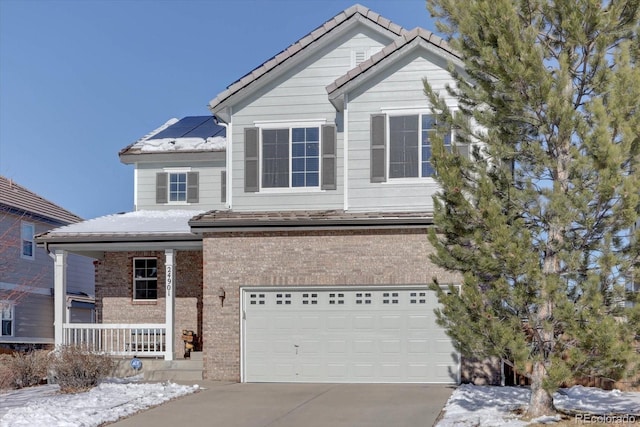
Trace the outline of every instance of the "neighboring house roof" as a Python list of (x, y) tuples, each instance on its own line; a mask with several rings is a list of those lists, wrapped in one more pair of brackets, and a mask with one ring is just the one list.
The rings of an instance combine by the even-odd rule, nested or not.
[[(340, 77), (326, 87), (329, 97), (332, 101), (342, 95), (346, 89), (351, 89), (356, 84), (364, 78), (367, 73), (380, 68), (383, 63), (389, 62), (402, 51), (408, 50), (411, 47), (420, 45), (441, 55), (447, 56), (451, 59), (456, 60), (460, 59), (459, 54), (452, 49), (444, 39), (425, 29), (418, 27), (408, 32), (406, 32), (393, 42), (361, 63), (344, 75)], [(338, 108), (342, 106), (334, 103)]]
[(190, 231), (188, 220), (202, 212), (190, 210), (171, 210), (159, 211), (144, 210), (132, 212), (109, 215), (62, 227), (57, 228), (41, 234), (36, 237), (37, 241), (43, 243), (63, 242), (67, 243), (100, 242), (133, 241), (164, 240), (180, 240), (184, 239), (191, 240), (196, 237)]
[(189, 223), (193, 232), (209, 232), (237, 230), (255, 231), (259, 230), (298, 229), (337, 229), (380, 228), (399, 227), (403, 228), (422, 227), (433, 225), (433, 214), (426, 212), (349, 212), (342, 210), (277, 211), (271, 212), (242, 212), (215, 210), (194, 217)]
[(226, 147), (226, 128), (218, 124), (214, 116), (188, 116), (179, 120), (175, 118), (169, 120), (161, 126), (120, 151), (119, 156), (134, 154), (178, 152), (224, 151)]
[(359, 20), (370, 23), (398, 37), (407, 31), (402, 27), (361, 5), (356, 4), (338, 14), (311, 32), (230, 85), (210, 102), (209, 107), (212, 111), (217, 111), (229, 98), (245, 89), (252, 84), (270, 74), (274, 69), (307, 51), (312, 50), (316, 43), (348, 22)]
[(45, 220), (65, 224), (78, 223), (82, 218), (31, 191), (26, 188), (3, 176), (0, 176), (0, 208), (8, 209), (23, 214), (30, 214), (41, 218)]

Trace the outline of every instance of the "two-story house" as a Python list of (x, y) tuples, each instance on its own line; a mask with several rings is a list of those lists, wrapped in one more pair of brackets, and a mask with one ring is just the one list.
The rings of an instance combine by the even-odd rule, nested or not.
[[(43, 249), (36, 246), (35, 235), (61, 226), (81, 222), (80, 217), (45, 199), (10, 179), (0, 176), (0, 311), (1, 317), (0, 348), (18, 350), (51, 346), (54, 342), (54, 326), (53, 266), (49, 254)], [(61, 302), (64, 306), (63, 315), (68, 323), (89, 323), (93, 321), (94, 310), (94, 268), (92, 259), (71, 254), (68, 265), (68, 292), (61, 296)]]
[[(55, 255), (56, 289), (64, 293), (68, 253), (88, 254), (96, 258), (96, 298), (99, 326), (65, 324), (60, 307), (56, 313), (56, 343), (70, 343), (82, 337), (115, 354), (161, 356), (169, 360), (182, 357), (181, 330), (193, 330), (199, 338), (206, 378), (239, 381), (355, 382), (423, 382), (454, 383), (460, 380), (461, 360), (448, 337), (435, 321), (436, 296), (428, 288), (434, 277), (442, 284), (459, 282), (458, 277), (433, 265), (428, 258), (432, 250), (426, 235), (432, 225), (432, 196), (438, 189), (430, 162), (431, 142), (437, 124), (423, 91), (423, 78), (437, 88), (453, 82), (447, 66), (462, 67), (457, 56), (442, 39), (423, 29), (408, 30), (357, 4), (329, 20), (229, 86), (209, 103), (212, 115), (172, 120), (119, 152), (121, 161), (134, 165), (135, 211), (91, 220), (45, 233), (38, 240)], [(444, 140), (450, 145), (456, 136), (448, 134)]]

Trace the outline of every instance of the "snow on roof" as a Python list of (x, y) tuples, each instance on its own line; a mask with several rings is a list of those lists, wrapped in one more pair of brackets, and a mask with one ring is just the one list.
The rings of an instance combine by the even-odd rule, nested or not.
[(221, 151), (225, 149), (226, 145), (226, 137), (217, 136), (216, 137), (200, 138), (201, 137), (179, 138), (173, 138), (151, 139), (140, 141), (133, 145), (132, 149), (138, 149), (142, 152), (157, 152), (180, 151)]
[(173, 118), (122, 150), (119, 154), (178, 152), (209, 151), (224, 151), (226, 147), (226, 129), (218, 124), (213, 116), (190, 116), (182, 119)]
[(191, 218), (204, 212), (201, 211), (187, 210), (172, 210), (160, 211), (142, 210), (132, 212), (109, 215), (54, 229), (45, 234), (51, 237), (70, 235), (90, 235), (95, 234), (100, 235), (107, 234), (111, 235), (146, 234), (183, 234), (190, 233), (188, 222)]

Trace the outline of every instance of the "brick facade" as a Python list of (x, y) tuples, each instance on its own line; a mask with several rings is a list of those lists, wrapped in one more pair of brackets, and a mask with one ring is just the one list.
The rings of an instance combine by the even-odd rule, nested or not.
[[(430, 283), (435, 276), (442, 283), (458, 282), (457, 276), (438, 268), (429, 261), (429, 254), (434, 251), (426, 236), (427, 229), (414, 229), (343, 231), (249, 232), (205, 234), (203, 241), (204, 267), (204, 326), (203, 345), (205, 365), (205, 374), (208, 379), (240, 381), (240, 287), (255, 286), (272, 286), (276, 287), (305, 286), (394, 285), (422, 285)], [(219, 297), (220, 287), (225, 290), (225, 298), (222, 304)]]
[[(96, 294), (96, 305), (97, 323), (165, 323), (165, 251), (150, 251), (148, 252), (107, 252), (103, 259), (95, 262)], [(175, 263), (176, 314), (175, 321), (175, 352), (179, 357), (184, 351), (184, 344), (180, 339), (182, 329), (192, 330), (202, 337), (202, 300), (202, 251), (177, 251)], [(139, 257), (155, 257), (158, 261), (158, 299), (153, 301), (133, 301), (133, 259)]]

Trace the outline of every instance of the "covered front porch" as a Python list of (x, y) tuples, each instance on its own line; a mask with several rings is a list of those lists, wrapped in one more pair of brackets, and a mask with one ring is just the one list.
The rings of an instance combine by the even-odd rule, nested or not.
[[(189, 351), (199, 349), (202, 332), (202, 240), (190, 232), (187, 222), (196, 212), (187, 211), (169, 212), (135, 212), (104, 217), (51, 231), (36, 237), (37, 241), (48, 250), (54, 261), (54, 327), (56, 346), (76, 345), (122, 358), (141, 357), (154, 358), (171, 361), (188, 357)], [(65, 296), (69, 272), (67, 259), (70, 252), (95, 258), (95, 277), (96, 323), (75, 323), (69, 318)]]

